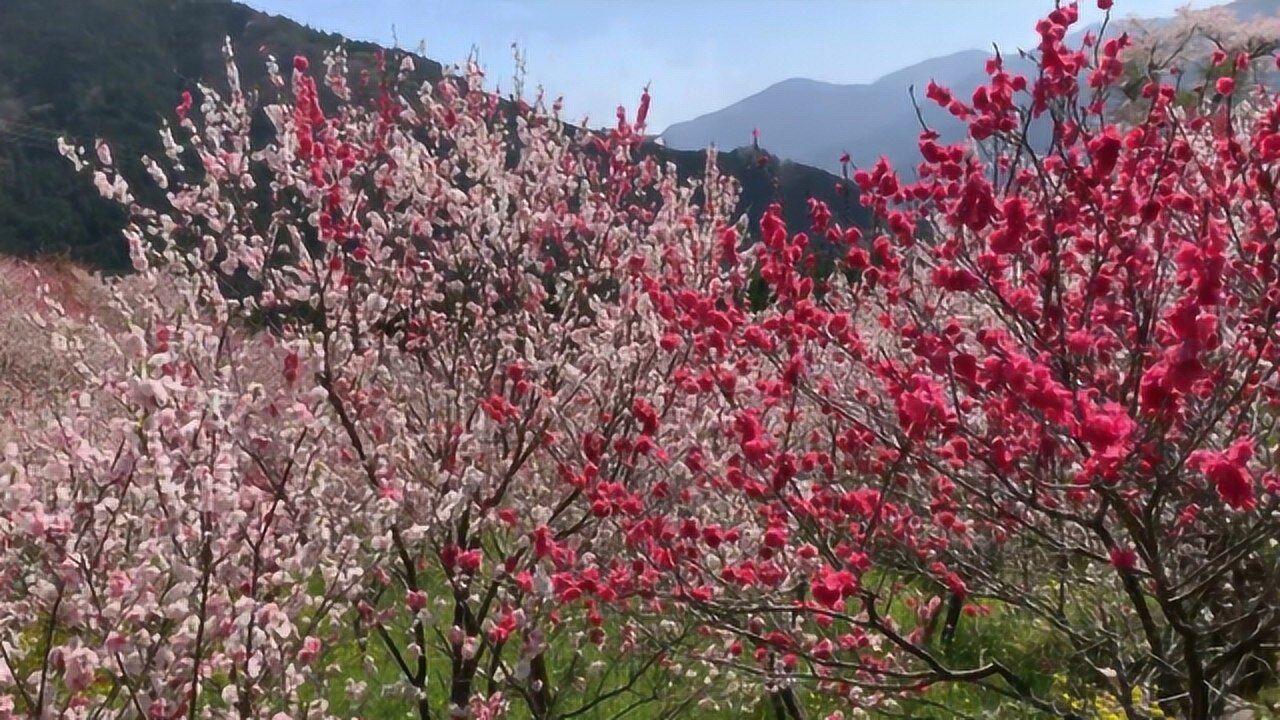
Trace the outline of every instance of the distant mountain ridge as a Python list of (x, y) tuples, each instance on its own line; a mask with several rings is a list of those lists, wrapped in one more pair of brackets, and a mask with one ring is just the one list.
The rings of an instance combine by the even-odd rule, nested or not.
[[(100, 136), (116, 148), (127, 174), (140, 181), (144, 173), (135, 161), (140, 154), (159, 152), (157, 132), (163, 118), (170, 118), (181, 93), (202, 81), (217, 89), (226, 83), (221, 52), (225, 37), (231, 39), (246, 88), (265, 83), (264, 52), (273, 53), (283, 62), (297, 53), (318, 60), (343, 39), (229, 0), (0, 0), (0, 253), (16, 255), (59, 254), (106, 269), (123, 269), (128, 262), (119, 233), (124, 218), (120, 209), (98, 198), (87, 178), (78, 177), (56, 151), (55, 139), (62, 134), (84, 144)], [(827, 201), (840, 223), (865, 221), (866, 211), (856, 203), (856, 190), (835, 175), (752, 149), (720, 153), (720, 170), (737, 178), (743, 187), (740, 209), (755, 222), (770, 203), (781, 202), (789, 224), (805, 225), (810, 195)], [(683, 177), (702, 172), (705, 153), (665, 148), (651, 142), (644, 151), (676, 165)], [(353, 68), (370, 66), (377, 44), (347, 40), (346, 44)], [(444, 73), (441, 64), (421, 57), (417, 65), (424, 79), (437, 80)]]
[(711, 144), (732, 147), (743, 143), (757, 127), (763, 144), (780, 157), (838, 172), (841, 152), (849, 151), (855, 164), (870, 164), (882, 153), (895, 159), (914, 154), (919, 126), (908, 98), (907, 88), (913, 84), (921, 89), (931, 78), (951, 87), (972, 89), (986, 77), (982, 67), (989, 54), (975, 49), (928, 60), (889, 74), (869, 84), (840, 84), (797, 78), (781, 81), (728, 107), (667, 128), (661, 136), (670, 148), (694, 149)]
[[(890, 73), (868, 84), (839, 84), (800, 78), (785, 79), (722, 109), (668, 127), (660, 136), (669, 147), (688, 150), (714, 145), (733, 148), (750, 140), (753, 129), (759, 129), (760, 142), (780, 157), (838, 173), (840, 155), (847, 151), (856, 165), (867, 166), (884, 154), (898, 168), (913, 167), (918, 160), (917, 137), (921, 128), (907, 91), (913, 84), (924, 120), (947, 141), (954, 142), (964, 136), (963, 126), (923, 97), (924, 88), (931, 79), (952, 89), (958, 97), (966, 98), (987, 78), (983, 66), (992, 53), (974, 49), (932, 58)], [(1244, 19), (1280, 13), (1280, 0), (1237, 0), (1225, 6)], [(1007, 69), (1025, 73), (1031, 64), (1012, 52), (1003, 54)], [(1080, 28), (1079, 35), (1090, 28)]]

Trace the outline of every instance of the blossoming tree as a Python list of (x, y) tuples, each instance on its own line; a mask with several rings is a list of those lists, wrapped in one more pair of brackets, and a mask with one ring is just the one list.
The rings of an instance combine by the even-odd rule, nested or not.
[(48, 428), (32, 428), (5, 450), (0, 610), (0, 716), (330, 717), (360, 712), (361, 694), (391, 694), (421, 717), (496, 717), (518, 702), (532, 718), (594, 717), (654, 702), (670, 711), (705, 695), (662, 685), (687, 625), (645, 597), (645, 567), (620, 560), (621, 541), (605, 523), (663, 492), (664, 437), (682, 428), (658, 423), (675, 368), (658, 343), (659, 315), (645, 291), (702, 277), (666, 278), (661, 268), (693, 261), (710, 244), (736, 189), (709, 164), (705, 185), (680, 185), (671, 169), (638, 155), (649, 99), (608, 133), (584, 133), (564, 126), (555, 107), (487, 94), (477, 67), (433, 84), (415, 81), (412, 57), (352, 72), (341, 48), (318, 74), (299, 56), (288, 80), (270, 62), (277, 101), (243, 90), (228, 46), (228, 86), (182, 96), (177, 126), (164, 129), (165, 157), (143, 159), (155, 188), (135, 192), (122, 177), (108, 146), (63, 148), (105, 194), (128, 207), (133, 277), (116, 283), (116, 311), (71, 345), (86, 386), (64, 415)]
[[(1125, 76), (1127, 36), (1066, 42), (1078, 10), (1064, 4), (1039, 23), (1032, 76), (1011, 75), (997, 56), (987, 63), (988, 81), (966, 99), (931, 83), (926, 96), (966, 123), (972, 143), (945, 146), (925, 127), (916, 179), (905, 180), (883, 162), (853, 175), (879, 222), (872, 235), (834, 225), (825, 207), (814, 203), (810, 232), (792, 235), (774, 212), (764, 218), (754, 260), (769, 300), (755, 305), (722, 288), (688, 297), (669, 329), (675, 345), (696, 347), (683, 371), (690, 402), (711, 402), (723, 431), (686, 449), (699, 502), (678, 509), (656, 502), (651, 516), (678, 540), (643, 548), (665, 570), (667, 592), (704, 617), (723, 644), (705, 649), (704, 660), (763, 677), (778, 717), (802, 717), (801, 689), (817, 689), (862, 706), (885, 706), (939, 684), (969, 683), (1026, 711), (1080, 718), (1088, 696), (1129, 717), (1215, 717), (1273, 673), (1278, 632), (1277, 475), (1274, 466), (1280, 290), (1275, 162), (1280, 155), (1280, 103), (1270, 90), (1235, 82), (1272, 60), (1263, 46), (1227, 56), (1224, 73), (1198, 88), (1146, 80), (1137, 122), (1118, 126), (1110, 116)], [(990, 647), (979, 658), (959, 653), (954, 640), (998, 620), (1007, 629), (1049, 635), (1040, 667), (1019, 666)], [(817, 237), (846, 247), (843, 262), (826, 278), (807, 273), (801, 260)], [(1045, 684), (1053, 672), (1077, 680), (1065, 688)], [(1052, 128), (1048, 144), (1030, 136), (1036, 124)], [(726, 255), (727, 277), (742, 272)]]
[[(987, 81), (965, 100), (932, 83), (925, 95), (967, 125), (972, 143), (946, 146), (926, 127), (913, 180), (880, 163), (853, 176), (878, 223), (871, 232), (838, 226), (818, 201), (805, 234), (790, 232), (777, 209), (764, 215), (754, 248), (732, 216), (734, 185), (714, 170), (693, 186), (639, 152), (649, 98), (607, 133), (569, 129), (552, 108), (486, 94), (478, 69), (425, 86), (414, 79), (411, 58), (352, 71), (341, 48), (317, 71), (297, 57), (288, 80), (271, 64), (274, 101), (242, 90), (228, 49), (228, 87), (183, 97), (162, 158), (144, 159), (155, 188), (131, 189), (106, 146), (64, 149), (106, 195), (129, 207), (134, 278), (113, 283), (116, 310), (71, 333), (53, 297), (47, 313), (85, 382), (64, 414), (7, 442), (0, 471), (0, 716), (337, 717), (359, 714), (371, 689), (421, 717), (593, 717), (654, 703), (672, 715), (726, 694), (735, 708), (762, 701), (774, 717), (805, 717), (811, 708), (891, 710), (939, 685), (968, 684), (1025, 712), (1082, 718), (1087, 697), (1129, 717), (1215, 717), (1271, 675), (1280, 629), (1275, 427), (1278, 285), (1275, 159), (1280, 158), (1280, 101), (1249, 82), (1269, 59), (1266, 45), (1224, 49), (1199, 88), (1151, 71), (1126, 103), (1117, 98), (1132, 80), (1127, 36), (1066, 43), (1078, 12), (1064, 5), (1039, 22), (1034, 74), (1019, 77), (992, 58)], [(961, 645), (993, 626), (1050, 637), (1039, 668), (1017, 663), (1002, 644), (967, 653)], [(840, 258), (828, 275), (813, 258), (816, 245)], [(714, 689), (670, 680), (694, 671)]]

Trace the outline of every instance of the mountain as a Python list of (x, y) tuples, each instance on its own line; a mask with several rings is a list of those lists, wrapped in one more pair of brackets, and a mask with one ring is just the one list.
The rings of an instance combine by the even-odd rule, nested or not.
[[(754, 127), (759, 130), (761, 142), (782, 158), (838, 172), (841, 153), (848, 152), (856, 166), (868, 166), (884, 154), (897, 168), (913, 167), (918, 161), (917, 136), (921, 128), (907, 90), (913, 86), (924, 120), (948, 142), (960, 140), (966, 132), (960, 123), (924, 97), (924, 88), (931, 79), (951, 89), (957, 97), (968, 98), (977, 86), (987, 80), (983, 67), (991, 53), (979, 50), (967, 50), (914, 64), (866, 84), (838, 84), (798, 78), (781, 81), (727, 107), (669, 127), (660, 135), (669, 147), (694, 150), (712, 144), (733, 148), (750, 138)], [(1238, 0), (1225, 6), (1240, 19), (1249, 20), (1278, 15), (1280, 0)], [(1005, 67), (1014, 72), (1029, 73), (1030, 63), (1011, 52), (1004, 54)]]
[[(60, 254), (110, 271), (125, 268), (127, 259), (119, 234), (124, 218), (121, 209), (99, 198), (86, 178), (77, 176), (56, 150), (55, 138), (64, 135), (83, 144), (102, 136), (125, 158), (159, 152), (157, 131), (163, 118), (170, 118), (183, 90), (195, 90), (199, 80), (221, 88), (224, 76), (221, 52), (225, 37), (232, 40), (246, 88), (265, 82), (263, 51), (284, 59), (300, 54), (317, 59), (343, 39), (228, 0), (0, 0), (0, 253), (20, 255)], [(756, 221), (770, 202), (782, 202), (789, 224), (805, 225), (810, 195), (826, 200), (840, 222), (853, 223), (866, 218), (852, 191), (836, 193), (837, 176), (750, 149), (721, 154), (721, 169), (741, 180), (744, 191), (740, 210)], [(686, 176), (702, 171), (704, 152), (669, 149), (651, 142), (644, 150), (675, 165)], [(370, 66), (377, 46), (367, 42), (346, 41), (353, 68)], [(416, 64), (425, 80), (438, 80), (444, 70), (439, 63), (421, 57)], [(143, 173), (136, 164), (123, 166), (140, 180)]]
[(836, 84), (800, 78), (786, 79), (723, 109), (669, 127), (661, 134), (668, 147), (694, 149), (713, 143), (732, 147), (750, 137), (754, 127), (759, 129), (761, 141), (781, 157), (827, 169), (839, 169), (839, 155), (847, 151), (856, 165), (869, 165), (882, 153), (895, 160), (916, 153), (916, 136), (921, 129), (908, 98), (908, 86), (916, 85), (922, 110), (945, 122), (944, 115), (924, 106), (923, 87), (931, 79), (958, 89), (972, 89), (986, 77), (982, 69), (988, 53), (971, 50), (929, 60), (889, 74), (870, 84)]

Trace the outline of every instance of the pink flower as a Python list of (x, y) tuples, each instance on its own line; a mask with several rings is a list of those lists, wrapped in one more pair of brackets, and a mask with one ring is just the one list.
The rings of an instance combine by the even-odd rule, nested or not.
[(298, 661), (304, 664), (309, 664), (317, 658), (321, 649), (321, 641), (317, 638), (313, 636), (308, 636), (303, 640), (302, 647), (298, 654)]
[(95, 674), (99, 661), (96, 653), (86, 647), (80, 647), (70, 651), (64, 651), (63, 660), (65, 667), (65, 673), (64, 677), (68, 688), (73, 692), (80, 692), (86, 689), (94, 682)]

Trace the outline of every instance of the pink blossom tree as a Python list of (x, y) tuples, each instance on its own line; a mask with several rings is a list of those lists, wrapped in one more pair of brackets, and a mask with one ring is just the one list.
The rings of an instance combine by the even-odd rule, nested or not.
[[(134, 277), (115, 282), (117, 322), (91, 321), (91, 337), (71, 344), (85, 387), (50, 427), (29, 429), (5, 450), (0, 615), (0, 716), (334, 717), (333, 701), (369, 691), (338, 659), (352, 652), (399, 678), (390, 689), (421, 717), (496, 717), (518, 702), (534, 718), (570, 718), (657, 702), (673, 709), (701, 698), (697, 687), (673, 691), (654, 679), (681, 669), (676, 647), (689, 629), (648, 594), (649, 570), (625, 559), (611, 517), (642, 512), (646, 498), (676, 493), (664, 447), (686, 427), (661, 421), (676, 369), (660, 343), (661, 310), (651, 297), (673, 283), (700, 287), (714, 272), (670, 275), (670, 266), (700, 267), (736, 189), (710, 165), (703, 185), (681, 185), (673, 170), (639, 154), (649, 96), (631, 122), (621, 108), (613, 131), (587, 134), (564, 126), (553, 107), (485, 93), (477, 67), (428, 85), (414, 80), (412, 56), (353, 74), (341, 48), (326, 58), (321, 83), (306, 58), (295, 58), (288, 80), (270, 63), (276, 101), (242, 89), (229, 47), (226, 88), (183, 95), (176, 126), (164, 128), (165, 158), (142, 158), (155, 188), (137, 194), (121, 176), (107, 144), (63, 149), (105, 195), (126, 205)], [(51, 298), (49, 321), (64, 325)]]

